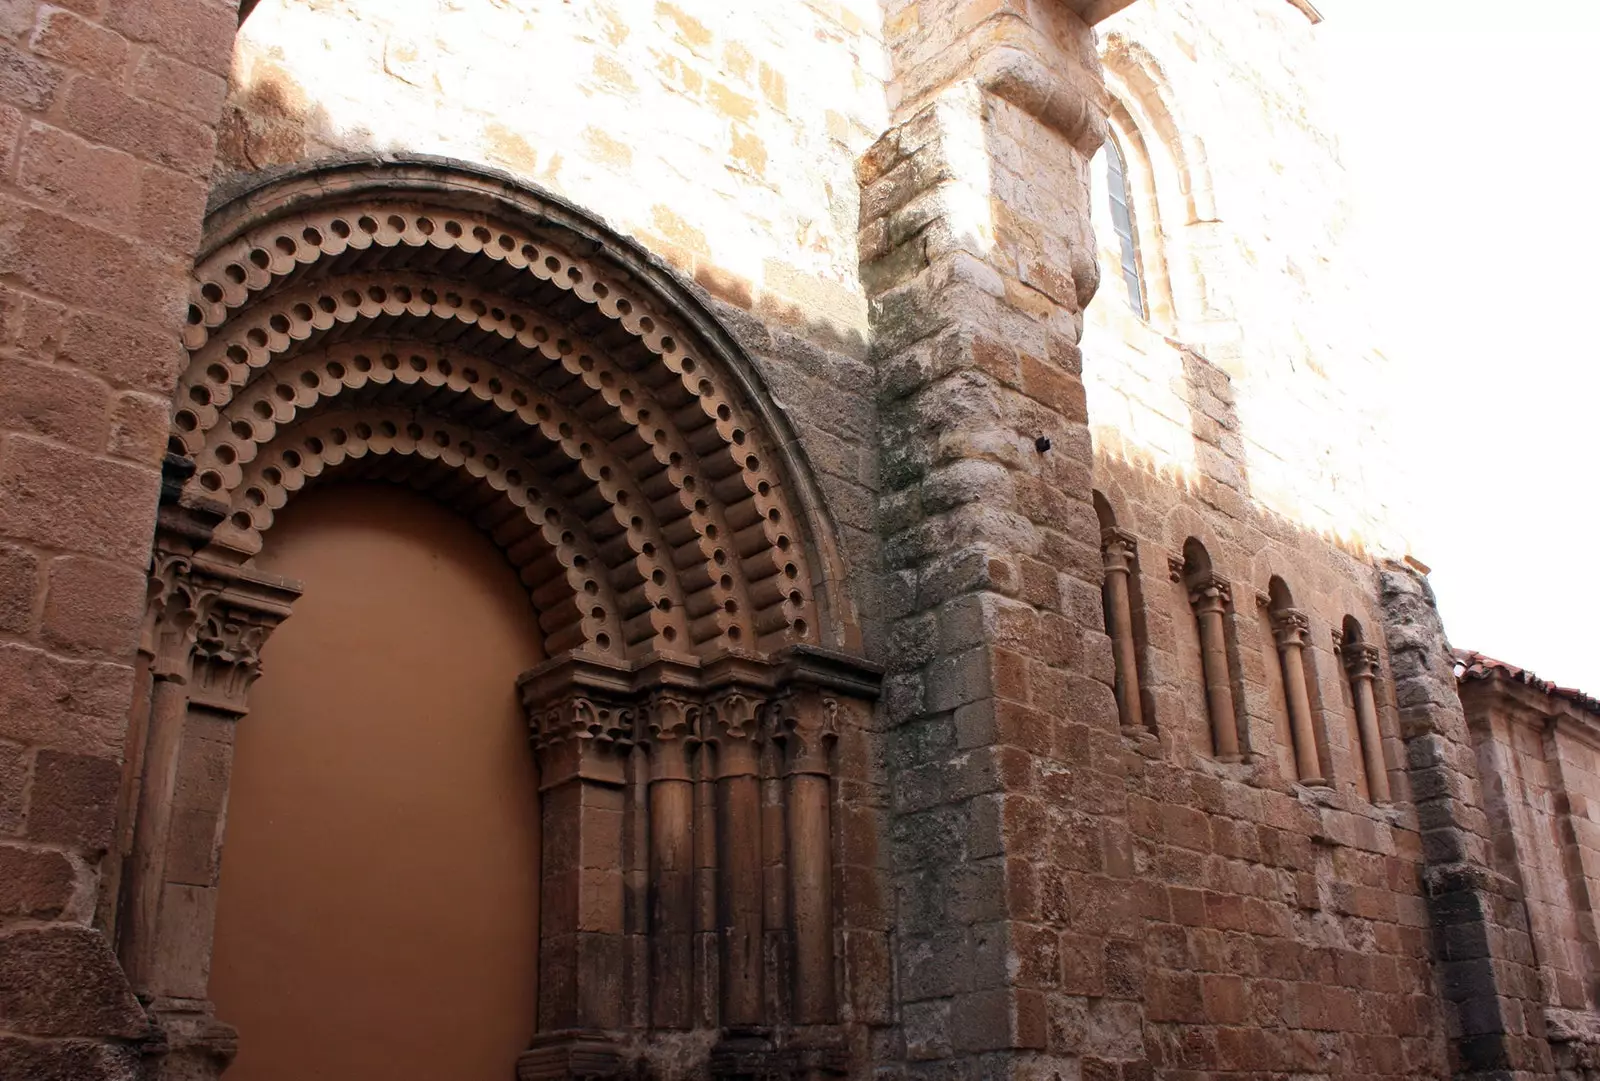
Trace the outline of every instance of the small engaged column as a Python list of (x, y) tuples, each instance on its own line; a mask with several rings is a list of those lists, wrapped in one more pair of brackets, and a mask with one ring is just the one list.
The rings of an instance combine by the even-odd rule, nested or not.
[(1126, 729), (1143, 729), (1144, 722), (1137, 668), (1137, 653), (1133, 627), (1130, 582), (1136, 548), (1133, 536), (1120, 529), (1106, 528), (1102, 533), (1102, 550), (1104, 573), (1104, 597), (1109, 635), (1112, 641), (1115, 665), (1115, 691), (1121, 726)]
[(1351, 687), (1370, 799), (1375, 803), (1387, 803), (1391, 797), (1388, 775), (1384, 759), (1375, 701), (1375, 682), (1379, 666), (1378, 648), (1358, 640), (1344, 643), (1341, 650)]
[(832, 747), (837, 738), (837, 702), (812, 688), (793, 692), (784, 698), (780, 717), (788, 795), (788, 833), (791, 911), (795, 946), (793, 1018), (798, 1025), (828, 1024), (836, 1020), (832, 897), (831, 766)]
[(650, 1013), (651, 1025), (667, 1028), (692, 1027), (692, 1002), (694, 895), (693, 837), (694, 793), (688, 753), (701, 712), (696, 704), (677, 695), (657, 694), (648, 705), (645, 732), (649, 742), (649, 857)]
[(1205, 683), (1216, 757), (1225, 762), (1240, 761), (1240, 745), (1227, 651), (1225, 613), (1230, 597), (1230, 586), (1225, 580), (1213, 574), (1192, 576), (1188, 582), (1189, 599), (1197, 617)]
[(1304, 659), (1304, 649), (1309, 635), (1309, 620), (1304, 613), (1294, 609), (1280, 609), (1271, 613), (1271, 620), (1280, 658), (1297, 772), (1300, 782), (1307, 785), (1322, 785), (1326, 783), (1321, 770), (1315, 736)]
[(718, 922), (721, 932), (722, 1007), (721, 1020), (724, 1027), (752, 1026), (762, 1024), (762, 893), (761, 811), (758, 744), (760, 715), (765, 701), (742, 693), (726, 693), (717, 698), (710, 707), (716, 748), (716, 792), (719, 857)]

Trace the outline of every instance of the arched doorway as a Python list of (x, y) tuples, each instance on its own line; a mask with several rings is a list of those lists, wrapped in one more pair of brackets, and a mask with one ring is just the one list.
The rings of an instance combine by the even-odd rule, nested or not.
[[(610, 1075), (630, 1056), (698, 1075), (724, 1061), (773, 1076), (835, 1067), (844, 1051), (838, 1010), (840, 881), (867, 882), (873, 844), (845, 842), (834, 766), (843, 728), (865, 729), (878, 673), (848, 654), (860, 641), (841, 594), (842, 564), (795, 440), (736, 345), (680, 285), (637, 248), (566, 206), (497, 177), (423, 162), (377, 166), (359, 161), (267, 181), (218, 209), (195, 278), (157, 547), (148, 648), (154, 672), (135, 847), (119, 922), (124, 962), (197, 1077), (225, 1069), (235, 1045), (207, 999), (228, 766), (197, 787), (184, 777), (196, 746), (222, 759), (238, 723), (275, 730), (238, 739), (240, 844), (231, 839), (215, 983), (218, 1001), (240, 1007), (241, 1042), (276, 1024), (280, 1042), (302, 1038), (282, 998), (325, 995), (351, 1032), (301, 1015), (345, 1077), (414, 1039), (401, 986), (353, 957), (442, 918), (435, 902), (481, 878), (527, 921), (504, 941), (538, 930), (537, 976), (516, 957), (494, 970), (514, 991), (486, 989), (496, 1033), (475, 1046), (521, 1078)], [(415, 754), (394, 771), (360, 749), (386, 708), (408, 732), (438, 734), (437, 703), (471, 697), (488, 733), (514, 686), (540, 779), (537, 803), (478, 744), (452, 748), (498, 778), (465, 802), (447, 784), (433, 792), (458, 832), (440, 834), (433, 879), (400, 901), (384, 893), (382, 869), (428, 878), (400, 835), (369, 814), (427, 764)], [(527, 897), (526, 869), (452, 864), (452, 859), (538, 837), (538, 902)], [(430, 592), (417, 540), (448, 534), (467, 588)], [(332, 944), (301, 957), (292, 981), (251, 989), (268, 964), (267, 941)], [(414, 980), (447, 984), (479, 942), (444, 939)], [(384, 916), (343, 941), (328, 896), (363, 898)], [(370, 866), (339, 865), (344, 885), (319, 880), (329, 847), (375, 848)], [(305, 1069), (281, 1046), (240, 1059), (248, 1077)], [(444, 632), (474, 675), (428, 669), (430, 639)], [(268, 638), (298, 602), (311, 616), (264, 654), (273, 679), (252, 693)], [(288, 879), (310, 926), (284, 928), (274, 898)], [(294, 762), (318, 725), (340, 754), (305, 768)], [(537, 997), (531, 1047), (514, 1057), (516, 1017)], [(390, 525), (374, 534), (362, 513), (382, 502)], [(439, 1060), (431, 1074), (467, 1077), (462, 1060)], [(338, 650), (348, 651), (349, 678), (328, 674)], [(316, 788), (301, 806), (279, 780)], [(389, 491), (348, 500), (350, 481)], [(389, 655), (414, 658), (386, 684)], [(184, 837), (210, 841), (209, 854), (184, 851)], [(848, 741), (862, 777), (867, 743)], [(319, 813), (344, 827), (318, 835)]]
[(266, 676), (253, 688), (250, 718), (238, 731), (210, 988), (220, 1014), (240, 1030), (240, 1056), (228, 1076), (242, 1081), (374, 1077), (400, 1081), (502, 1081), (534, 1031), (538, 926), (538, 808), (535, 771), (514, 683), (519, 673), (542, 658), (537, 626), (514, 573), (491, 542), (458, 517), (415, 494), (393, 486), (337, 484), (310, 493), (287, 510), (260, 557), (264, 568), (302, 581), (306, 592), (262, 652)]

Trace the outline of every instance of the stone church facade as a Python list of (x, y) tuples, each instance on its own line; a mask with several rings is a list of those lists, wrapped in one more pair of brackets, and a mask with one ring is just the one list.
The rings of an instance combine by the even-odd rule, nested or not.
[(953, 1079), (1592, 1078), (1600, 1073), (1600, 702), (1448, 644), (1420, 563), (1408, 556), (1378, 385), (1384, 369), (1355, 303), (1338, 150), (1317, 81), (1315, 7), (1286, 0), (798, 0), (780, 5), (657, 0), (20, 0), (0, 12), (0, 1079), (571, 1078)]

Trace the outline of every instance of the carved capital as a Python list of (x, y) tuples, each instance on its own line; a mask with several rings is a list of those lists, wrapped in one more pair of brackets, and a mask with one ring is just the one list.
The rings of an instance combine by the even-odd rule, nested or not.
[(544, 705), (529, 715), (535, 749), (543, 752), (569, 745), (591, 742), (598, 746), (624, 748), (632, 745), (634, 716), (633, 711), (625, 706), (574, 692)]
[(144, 648), (152, 658), (152, 670), (158, 678), (190, 684), (190, 702), (237, 717), (245, 715), (248, 690), (260, 674), (260, 652), (268, 636), (288, 615), (301, 590), (297, 583), (242, 567), (211, 562), (200, 556), (157, 549), (149, 580)]
[(781, 694), (772, 705), (770, 712), (772, 735), (783, 747), (785, 772), (827, 775), (831, 773), (830, 762), (831, 750), (838, 737), (838, 699), (812, 687), (800, 687)]
[(1107, 573), (1130, 573), (1133, 568), (1137, 552), (1137, 540), (1132, 534), (1116, 527), (1105, 527), (1101, 533), (1103, 566)]
[(759, 741), (763, 733), (761, 722), (768, 699), (742, 690), (731, 690), (718, 693), (710, 702), (707, 713), (712, 723), (706, 737), (721, 741)]
[(1294, 609), (1278, 609), (1269, 613), (1274, 636), (1279, 648), (1293, 647), (1302, 648), (1308, 643), (1310, 628), (1309, 618), (1304, 612)]
[(696, 698), (674, 690), (661, 690), (651, 694), (639, 711), (641, 739), (650, 753), (652, 779), (689, 780), (687, 750), (698, 741), (703, 707)]
[(1380, 655), (1377, 646), (1357, 640), (1343, 643), (1340, 650), (1347, 672), (1351, 679), (1375, 679), (1379, 671)]
[(248, 691), (261, 673), (260, 650), (281, 618), (222, 601), (213, 605), (195, 636), (193, 670), (190, 692), (191, 702), (220, 712), (242, 717), (247, 711)]
[(147, 587), (146, 618), (143, 647), (152, 659), (152, 670), (157, 678), (186, 683), (190, 678), (193, 652), (199, 630), (225, 584), (198, 570), (191, 555), (157, 550), (155, 555)]
[(1198, 613), (1223, 612), (1232, 602), (1232, 592), (1230, 582), (1212, 572), (1207, 571), (1188, 575), (1184, 580), (1189, 592), (1189, 601)]

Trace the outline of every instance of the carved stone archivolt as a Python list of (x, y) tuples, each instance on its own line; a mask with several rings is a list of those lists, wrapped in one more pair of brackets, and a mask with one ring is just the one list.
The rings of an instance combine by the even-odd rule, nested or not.
[[(244, 223), (197, 266), (186, 341), (191, 359), (180, 381), (172, 444), (197, 465), (188, 491), (227, 504), (217, 540), (248, 556), (292, 493), (334, 471), (399, 477), (463, 509), (500, 543), (529, 585), (552, 655), (575, 647), (622, 659), (663, 651), (774, 650), (799, 641), (824, 644), (816, 535), (804, 521), (813, 508), (768, 428), (697, 325), (687, 324), (625, 266), (580, 252), (537, 218), (489, 212), (485, 195), (505, 185), (412, 166), (380, 186), (353, 170), (344, 197), (323, 195), (315, 210), (296, 209), (292, 184), (271, 212)], [(465, 189), (447, 200), (440, 186)]]

